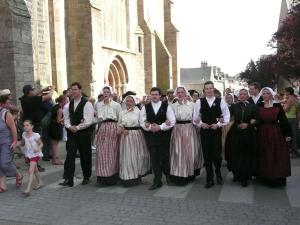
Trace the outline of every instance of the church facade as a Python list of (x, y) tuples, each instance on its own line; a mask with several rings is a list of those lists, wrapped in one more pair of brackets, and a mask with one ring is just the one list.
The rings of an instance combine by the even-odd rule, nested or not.
[(18, 96), (22, 96), (21, 87), (26, 83), (44, 86), (52, 84), (56, 86), (59, 94), (73, 82), (78, 81), (83, 85), (83, 91), (92, 96), (97, 96), (104, 85), (111, 85), (119, 95), (129, 90), (133, 90), (139, 95), (144, 95), (153, 86), (158, 86), (163, 90), (174, 87), (179, 83), (177, 55), (178, 32), (172, 22), (172, 0), (166, 0), (20, 0), (2, 0), (0, 4), (0, 27), (1, 31), (0, 38), (0, 57), (1, 61), (0, 72), (1, 83), (0, 89), (9, 88)]

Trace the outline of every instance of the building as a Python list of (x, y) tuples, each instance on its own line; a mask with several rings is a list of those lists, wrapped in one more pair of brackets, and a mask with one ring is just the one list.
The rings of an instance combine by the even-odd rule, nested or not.
[(197, 68), (181, 68), (180, 71), (181, 85), (185, 86), (188, 90), (193, 89), (202, 92), (202, 91), (204, 87), (204, 83), (207, 81), (213, 81), (214, 83), (215, 88), (218, 89), (222, 94), (225, 88), (225, 83), (227, 79), (228, 81), (228, 74), (223, 73), (220, 68), (215, 66), (209, 66), (207, 62), (205, 61), (201, 63), (201, 67)]
[(278, 27), (280, 27), (281, 22), (287, 15), (290, 9), (291, 10), (295, 5), (300, 4), (300, 0), (282, 0), (280, 12), (279, 21)]
[(179, 82), (177, 56), (177, 47), (178, 31), (172, 23), (172, 0), (33, 0), (1, 0), (0, 5), (0, 58), (1, 62), (0, 69), (0, 76), (1, 80), (0, 89), (9, 88), (18, 96), (22, 95), (21, 86), (29, 83), (42, 86), (52, 84), (56, 86), (59, 94), (73, 82), (78, 80), (83, 86), (83, 91), (96, 97), (103, 85), (111, 85), (120, 95), (129, 90), (134, 90), (141, 96), (153, 86), (159, 86), (163, 90), (176, 86)]

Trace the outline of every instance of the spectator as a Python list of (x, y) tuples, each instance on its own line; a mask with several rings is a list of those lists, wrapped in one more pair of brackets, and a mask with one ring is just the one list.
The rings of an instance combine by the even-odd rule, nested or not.
[[(53, 92), (52, 86), (48, 86), (47, 90), (42, 90), (41, 92), (37, 92), (32, 85), (25, 85), (23, 88), (23, 94), (24, 94), (20, 99), (21, 104), (23, 112), (23, 116), (22, 121), (28, 120), (32, 121), (33, 125), (33, 128), (34, 132), (39, 133), (43, 141), (42, 124), (42, 120), (45, 114), (45, 111), (51, 98), (52, 98)], [(45, 171), (43, 170), (45, 169), (38, 165), (38, 167), (40, 171)], [(49, 91), (49, 92), (43, 95), (43, 91)]]
[[(16, 127), (13, 120), (13, 116), (11, 114), (8, 110), (1, 106), (0, 107), (0, 194), (7, 191), (6, 179), (6, 175), (12, 176), (16, 176), (16, 186), (19, 187), (21, 186), (23, 177), (17, 170), (15, 166), (12, 161), (12, 157), (13, 153), (12, 151), (17, 145), (17, 134)], [(9, 99), (7, 95), (5, 96), (0, 96), (0, 104), (5, 105)]]

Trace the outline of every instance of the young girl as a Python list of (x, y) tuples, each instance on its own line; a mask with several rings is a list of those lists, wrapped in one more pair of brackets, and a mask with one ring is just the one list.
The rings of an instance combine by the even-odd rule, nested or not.
[(32, 189), (34, 174), (37, 182), (34, 188), (36, 190), (39, 189), (43, 186), (43, 182), (41, 179), (37, 166), (37, 164), (40, 159), (43, 155), (41, 150), (43, 146), (40, 136), (38, 133), (33, 132), (33, 126), (31, 121), (27, 120), (25, 120), (23, 124), (24, 128), (24, 131), (22, 135), (21, 147), (30, 165), (29, 170), (29, 177), (28, 184), (26, 189), (23, 193), (24, 196), (27, 197), (29, 196)]

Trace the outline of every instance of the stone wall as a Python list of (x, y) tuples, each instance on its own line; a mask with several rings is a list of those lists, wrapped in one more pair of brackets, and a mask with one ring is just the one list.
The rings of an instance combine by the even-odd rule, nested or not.
[(49, 16), (50, 39), (51, 55), (52, 84), (56, 86), (56, 90), (61, 94), (68, 86), (67, 81), (66, 58), (65, 30), (65, 7), (64, 0), (48, 0)]
[(26, 84), (33, 84), (34, 80), (33, 70), (33, 66), (32, 45), (30, 16), (26, 6), (23, 0), (2, 0), (0, 3), (0, 58), (1, 63), (0, 66), (0, 89), (8, 88), (12, 91), (15, 102), (18, 97), (22, 96), (22, 87)]
[(31, 17), (32, 44), (33, 49), (34, 71), (35, 82), (42, 86), (46, 86), (52, 84), (51, 63), (50, 37), (49, 33), (49, 29), (48, 0), (23, 0), (26, 4)]
[(172, 86), (175, 88), (179, 85), (180, 81), (180, 75), (178, 61), (178, 53), (177, 49), (178, 43), (178, 31), (172, 22), (172, 6), (173, 2), (170, 0), (164, 0), (164, 12), (165, 10), (164, 17), (164, 21), (165, 31), (164, 35), (165, 39), (165, 43), (172, 57)]
[(89, 1), (75, 0), (69, 0), (65, 2), (66, 6), (66, 38), (67, 60), (68, 82), (70, 84), (75, 81), (81, 83), (83, 87), (83, 91), (88, 94), (92, 93), (91, 92), (92, 74), (92, 54), (93, 48), (91, 14), (91, 6)]

